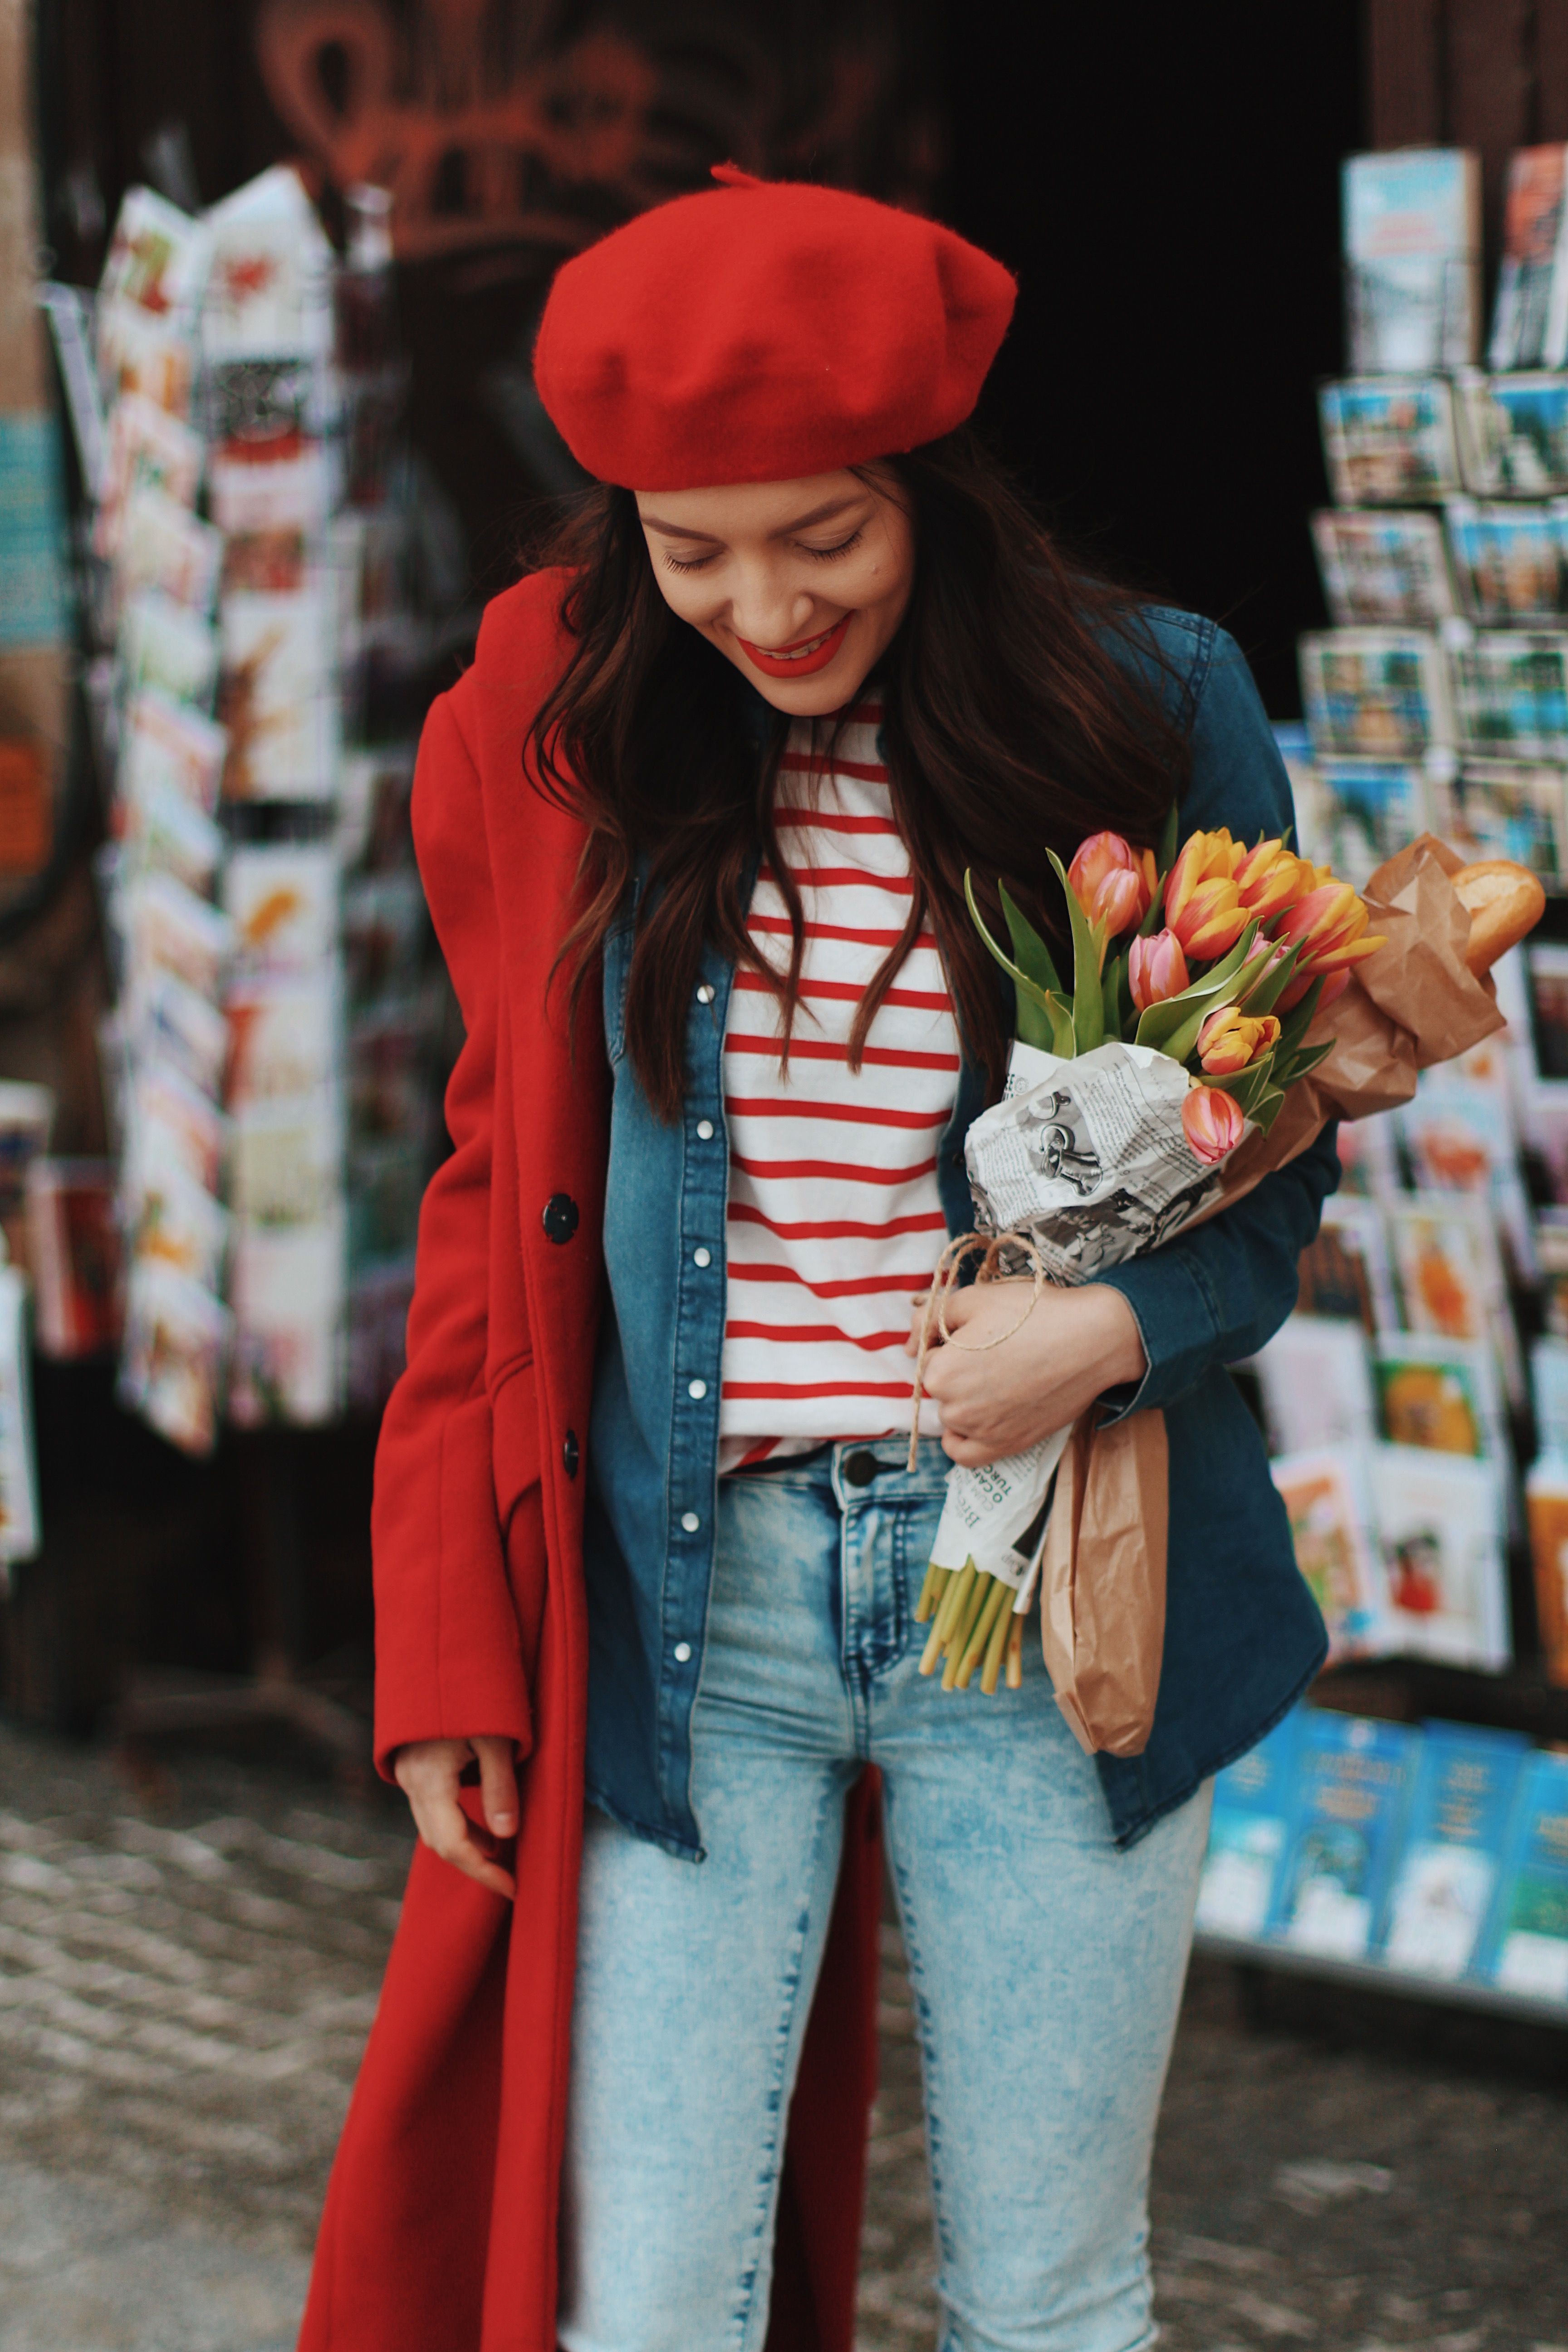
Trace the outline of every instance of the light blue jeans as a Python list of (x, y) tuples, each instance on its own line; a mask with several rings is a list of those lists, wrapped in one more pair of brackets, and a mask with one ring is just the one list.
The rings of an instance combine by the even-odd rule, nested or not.
[[(1021, 1691), (944, 1695), (917, 1670), (926, 1632), (912, 1618), (940, 1509), (945, 1459), (929, 1441), (911, 1476), (900, 1442), (830, 1448), (793, 1465), (721, 1481), (714, 1580), (693, 1737), (693, 1798), (707, 1859), (694, 1866), (591, 1811), (586, 1830), (564, 2192), (559, 2339), (564, 2352), (760, 2352), (766, 2333), (774, 2217), (785, 2120), (837, 1882), (844, 1793), (867, 1759), (883, 1768), (889, 1843), (922, 2044), (928, 2145), (937, 2220), (944, 2352), (1131, 2352), (1153, 2341), (1145, 2204), (1152, 2137), (1183, 1983), (1210, 1803), (1207, 1788), (1125, 1853), (1114, 1848), (1097, 1777), (1057, 1710), (1031, 1617)], [(849, 1483), (844, 1464), (869, 1449), (883, 1466), (869, 1485)]]

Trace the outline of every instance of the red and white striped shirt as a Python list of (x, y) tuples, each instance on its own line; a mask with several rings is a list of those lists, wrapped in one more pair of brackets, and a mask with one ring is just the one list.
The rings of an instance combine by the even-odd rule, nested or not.
[[(781, 854), (801, 893), (805, 920), (804, 962), (787, 1069), (781, 1066), (781, 1008), (759, 975), (742, 967), (735, 974), (724, 1042), (722, 1079), (730, 1149), (726, 1322), (721, 1365), (721, 1467), (731, 1470), (772, 1452), (773, 1442), (873, 1436), (910, 1426), (912, 1365), (904, 1351), (911, 1297), (926, 1286), (946, 1239), (936, 1154), (957, 1095), (961, 1041), (935, 936), (923, 929), (874, 1017), (858, 1072), (848, 1069), (847, 1042), (863, 992), (904, 929), (913, 888), (908, 853), (893, 821), (887, 772), (876, 756), (880, 708), (857, 705), (841, 726), (830, 772), (814, 774), (809, 723), (793, 724), (777, 782), (773, 816)], [(791, 925), (778, 882), (764, 861), (754, 888), (747, 926), (765, 958), (786, 969)], [(934, 1403), (925, 1401), (921, 1429), (940, 1427)]]

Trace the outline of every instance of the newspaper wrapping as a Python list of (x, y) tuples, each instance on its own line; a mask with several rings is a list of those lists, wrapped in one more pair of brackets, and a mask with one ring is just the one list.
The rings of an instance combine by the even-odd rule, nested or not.
[[(1200, 1165), (1185, 1136), (1180, 1113), (1191, 1082), (1183, 1065), (1149, 1047), (1112, 1040), (1073, 1060), (1014, 1043), (1004, 1097), (968, 1128), (965, 1157), (979, 1233), (1027, 1235), (1049, 1280), (1065, 1286), (1093, 1282), (1104, 1269), (1154, 1248), (1211, 1208), (1221, 1194), (1224, 1165)], [(938, 1569), (962, 1570), (967, 1561), (1016, 1589), (1017, 1614), (1029, 1606), (1040, 1561), (1044, 1506), (1070, 1432), (1063, 1429), (1021, 1453), (979, 1468), (953, 1467), (931, 1558)], [(1003, 1271), (1024, 1270), (1023, 1251), (1013, 1268), (1004, 1247)]]

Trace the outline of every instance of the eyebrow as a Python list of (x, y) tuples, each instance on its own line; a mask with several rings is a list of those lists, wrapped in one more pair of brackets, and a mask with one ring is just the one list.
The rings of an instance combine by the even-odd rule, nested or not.
[[(842, 513), (858, 502), (865, 493), (846, 495), (828, 501), (784, 525), (768, 535), (773, 538), (789, 536)], [(715, 535), (645, 514), (640, 519), (646, 528), (653, 529), (667, 536), (717, 545), (722, 543)]]

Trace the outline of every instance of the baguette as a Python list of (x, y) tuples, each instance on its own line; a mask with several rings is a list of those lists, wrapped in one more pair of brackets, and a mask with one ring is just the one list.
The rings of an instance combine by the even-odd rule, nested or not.
[(1465, 958), (1472, 973), (1479, 977), (1536, 925), (1544, 910), (1545, 894), (1540, 879), (1527, 868), (1508, 859), (1483, 860), (1457, 869), (1449, 877), (1456, 893), (1470, 916), (1470, 932)]

